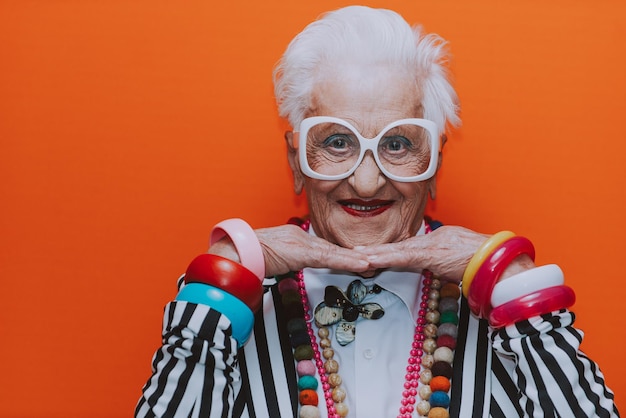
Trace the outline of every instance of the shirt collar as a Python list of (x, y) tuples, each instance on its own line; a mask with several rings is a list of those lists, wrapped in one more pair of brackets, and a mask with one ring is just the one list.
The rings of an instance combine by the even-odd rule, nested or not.
[[(408, 271), (404, 271), (392, 269), (384, 270), (375, 277), (370, 279), (362, 278), (356, 274), (352, 273), (324, 268), (305, 268), (304, 273), (305, 283), (309, 301), (313, 309), (323, 299), (325, 287), (329, 285), (334, 285), (345, 290), (351, 282), (357, 279), (361, 280), (365, 285), (370, 286), (377, 284), (386, 290), (393, 293), (402, 300), (415, 322), (418, 318), (419, 304), (422, 285), (421, 286), (422, 276), (420, 272)], [(423, 221), (416, 235), (425, 235), (425, 224)], [(312, 226), (308, 233), (315, 235)]]

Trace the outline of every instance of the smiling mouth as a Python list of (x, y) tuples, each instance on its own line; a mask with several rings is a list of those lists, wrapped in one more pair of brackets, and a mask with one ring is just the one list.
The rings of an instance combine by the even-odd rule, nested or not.
[(344, 210), (349, 214), (354, 216), (363, 217), (369, 217), (378, 215), (384, 212), (392, 206), (393, 201), (368, 201), (370, 202), (363, 201), (347, 200), (345, 201), (340, 201), (338, 202)]

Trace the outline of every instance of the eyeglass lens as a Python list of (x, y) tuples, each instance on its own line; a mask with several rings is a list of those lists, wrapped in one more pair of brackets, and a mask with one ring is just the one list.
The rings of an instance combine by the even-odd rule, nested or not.
[[(314, 172), (324, 175), (340, 175), (348, 172), (359, 163), (359, 158), (361, 154), (361, 144), (357, 134), (349, 128), (337, 123), (324, 122), (311, 126), (307, 133), (306, 144), (306, 152), (308, 164)], [(383, 133), (376, 150), (380, 164), (389, 172), (395, 176), (408, 178), (422, 174), (428, 169), (430, 162), (430, 143), (428, 131), (423, 127), (413, 124), (404, 124), (391, 128)]]

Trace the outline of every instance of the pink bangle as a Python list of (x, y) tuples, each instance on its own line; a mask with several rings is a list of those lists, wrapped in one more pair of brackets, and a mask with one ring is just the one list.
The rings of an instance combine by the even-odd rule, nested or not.
[(261, 281), (249, 270), (242, 265), (232, 260), (213, 254), (202, 254), (193, 259), (189, 265), (185, 274), (185, 283), (201, 283), (216, 287), (234, 296), (243, 302), (254, 312), (258, 311), (262, 304), (263, 288)]
[(489, 321), (491, 326), (497, 328), (503, 327), (533, 317), (572, 306), (575, 302), (575, 293), (570, 287), (563, 285), (548, 288), (526, 295), (522, 297), (506, 303), (492, 310), (489, 316)]
[(468, 294), (468, 304), (473, 313), (486, 319), (491, 309), (490, 300), (493, 289), (501, 275), (508, 265), (517, 257), (522, 254), (527, 254), (534, 262), (535, 254), (535, 250), (533, 245), (527, 238), (520, 236), (514, 236), (501, 243), (485, 260), (478, 269), (470, 286)]
[(469, 289), (476, 273), (479, 267), (490, 254), (501, 244), (516, 234), (510, 231), (500, 231), (484, 241), (474, 254), (465, 268), (461, 284), (463, 295), (467, 298), (469, 293)]
[(244, 220), (237, 218), (233, 218), (221, 222), (214, 226), (210, 235), (210, 246), (225, 236), (228, 235), (232, 241), (239, 255), (242, 264), (256, 275), (261, 281), (265, 276), (265, 263), (262, 248), (254, 231)]

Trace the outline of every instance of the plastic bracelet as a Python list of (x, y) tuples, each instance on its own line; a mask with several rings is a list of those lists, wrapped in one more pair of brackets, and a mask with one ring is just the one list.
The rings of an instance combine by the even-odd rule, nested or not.
[(254, 274), (239, 263), (223, 257), (213, 254), (202, 254), (193, 259), (189, 265), (185, 274), (185, 283), (203, 283), (223, 290), (238, 298), (244, 303), (254, 312), (258, 311), (262, 304), (263, 289), (262, 284)]
[(478, 269), (471, 283), (468, 296), (468, 304), (473, 313), (487, 319), (491, 307), (490, 300), (493, 289), (503, 272), (512, 261), (521, 254), (527, 254), (534, 262), (535, 256), (535, 250), (531, 241), (524, 237), (520, 236), (515, 236), (505, 241), (492, 252), (485, 260)]
[(265, 276), (265, 262), (262, 248), (254, 231), (244, 220), (237, 218), (233, 218), (221, 222), (214, 226), (210, 235), (210, 246), (225, 236), (228, 235), (232, 241), (239, 255), (242, 264), (256, 275), (261, 281)]
[(462, 280), (462, 292), (466, 298), (468, 295), (470, 286), (479, 267), (491, 252), (503, 242), (516, 235), (510, 231), (502, 231), (493, 235), (482, 244), (478, 249), (470, 260), (464, 272)]
[(572, 306), (575, 302), (575, 293), (570, 287), (563, 285), (544, 289), (524, 296), (520, 298), (510, 301), (493, 309), (489, 316), (490, 325), (496, 328), (502, 327), (540, 315)]
[(554, 264), (548, 265), (540, 266), (514, 275), (497, 283), (494, 288), (491, 295), (491, 304), (493, 308), (497, 307), (528, 294), (536, 292), (546, 288), (564, 285), (564, 274), (558, 265)]
[(251, 310), (241, 301), (229, 293), (215, 287), (209, 285), (198, 283), (188, 283), (179, 292), (176, 298), (177, 301), (184, 301), (199, 304), (206, 305), (219, 312), (230, 320), (232, 329), (232, 335), (237, 341), (240, 347), (246, 342), (252, 330), (254, 322), (254, 316)]

